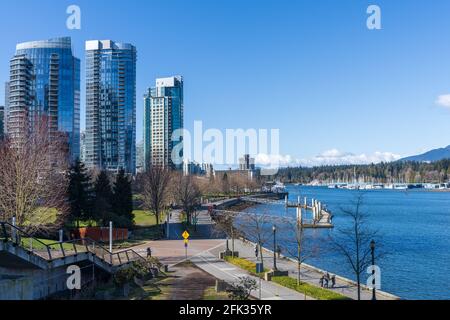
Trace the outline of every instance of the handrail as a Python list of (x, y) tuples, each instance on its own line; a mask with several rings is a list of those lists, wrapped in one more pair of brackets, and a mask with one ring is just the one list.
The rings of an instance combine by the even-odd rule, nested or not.
[[(0, 222), (1, 228), (0, 232), (4, 234), (4, 240), (6, 243), (10, 237), (14, 244), (16, 240), (9, 236), (6, 230), (6, 226), (10, 227), (20, 234), (20, 235), (30, 239), (30, 241), (35, 241), (41, 245), (46, 250), (50, 261), (53, 260), (51, 255), (52, 247), (58, 247), (64, 258), (66, 256), (66, 252), (64, 248), (64, 244), (72, 244), (74, 249), (75, 255), (79, 254), (76, 244), (81, 242), (82, 246), (86, 248), (86, 252), (92, 253), (103, 261), (108, 262), (105, 256), (109, 256), (109, 263), (114, 266), (114, 261), (113, 257), (117, 257), (119, 261), (119, 265), (122, 265), (122, 260), (120, 256), (121, 254), (125, 253), (128, 262), (134, 257), (138, 259), (146, 261), (145, 258), (131, 248), (115, 252), (110, 251), (94, 240), (90, 238), (76, 239), (61, 242), (45, 243), (19, 228), (7, 222)], [(101, 255), (97, 252), (95, 252), (96, 249), (104, 254)], [(129, 253), (133, 254), (130, 260), (130, 258)]]
[(9, 238), (8, 237), (6, 230), (6, 225), (25, 235), (26, 237), (34, 239), (37, 242), (46, 247), (48, 247), (49, 246), (38, 239), (34, 237), (28, 233), (17, 227), (7, 222), (0, 222), (0, 224), (4, 227), (2, 227), (4, 234), (5, 239)]
[[(94, 245), (98, 248), (110, 255), (117, 255), (130, 252), (145, 260), (141, 255), (132, 249), (131, 248), (120, 250), (121, 251), (112, 252), (108, 249), (100, 244), (96, 241), (92, 239), (87, 237), (87, 238), (71, 240), (63, 242), (61, 243), (63, 244), (67, 244), (74, 243), (82, 241), (84, 241)], [(55, 245), (59, 245), (60, 243), (61, 242), (57, 242), (49, 244), (49, 246)]]

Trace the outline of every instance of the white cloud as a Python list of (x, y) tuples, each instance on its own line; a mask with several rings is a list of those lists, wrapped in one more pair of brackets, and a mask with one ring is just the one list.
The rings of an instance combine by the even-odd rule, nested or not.
[(376, 152), (372, 154), (354, 154), (347, 152), (342, 152), (336, 149), (330, 149), (312, 158), (300, 159), (296, 159), (289, 155), (257, 155), (255, 164), (265, 166), (278, 164), (279, 167), (294, 166), (300, 166), (309, 167), (331, 165), (359, 165), (386, 162), (391, 162), (399, 160), (402, 156), (388, 152)]
[(444, 95), (440, 95), (435, 102), (438, 106), (444, 107), (446, 108), (450, 108), (450, 94), (446, 94)]

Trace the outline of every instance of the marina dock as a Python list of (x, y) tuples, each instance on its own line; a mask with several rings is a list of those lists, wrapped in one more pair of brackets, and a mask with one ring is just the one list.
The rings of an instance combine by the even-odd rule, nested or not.
[[(297, 220), (301, 223), (304, 228), (319, 229), (330, 229), (334, 228), (332, 221), (333, 216), (331, 212), (327, 210), (323, 203), (315, 199), (311, 199), (310, 203), (308, 203), (308, 199), (305, 197), (302, 203), (300, 197), (297, 202), (288, 202), (288, 197), (286, 194), (285, 198), (284, 203), (286, 209), (291, 208), (295, 208), (297, 211)], [(279, 205), (283, 202), (257, 197), (245, 197), (241, 200), (262, 204), (274, 204)], [(302, 210), (311, 211), (313, 216), (311, 220), (304, 219)]]

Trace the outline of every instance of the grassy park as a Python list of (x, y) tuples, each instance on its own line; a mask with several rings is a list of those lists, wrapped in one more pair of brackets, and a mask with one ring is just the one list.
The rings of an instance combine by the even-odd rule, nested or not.
[(300, 284), (297, 284), (297, 280), (287, 276), (282, 277), (273, 277), (272, 281), (278, 284), (296, 291), (304, 294), (318, 300), (350, 300), (350, 298), (330, 290), (325, 289), (314, 286), (304, 282), (300, 282)]
[(263, 273), (256, 273), (256, 264), (248, 260), (242, 258), (234, 257), (225, 257), (225, 261), (238, 267), (244, 270), (245, 270), (251, 274), (259, 277), (264, 278), (264, 273), (270, 271), (268, 269), (264, 269)]

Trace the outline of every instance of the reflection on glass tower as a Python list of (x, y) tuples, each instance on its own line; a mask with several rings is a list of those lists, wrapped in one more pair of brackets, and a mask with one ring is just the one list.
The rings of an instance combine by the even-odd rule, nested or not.
[(49, 131), (54, 133), (53, 137), (63, 137), (68, 144), (68, 150), (71, 161), (78, 158), (80, 151), (80, 61), (73, 56), (71, 41), (69, 37), (21, 43), (16, 46), (16, 53), (10, 62), (9, 102), (7, 108), (7, 132), (13, 140), (19, 138), (29, 130), (35, 127), (33, 122), (45, 115), (48, 120)]
[(114, 42), (110, 40), (95, 41), (86, 41), (86, 117), (85, 158), (87, 167), (113, 171), (117, 171), (122, 168), (129, 173), (135, 173), (136, 165), (136, 48), (130, 44)]

